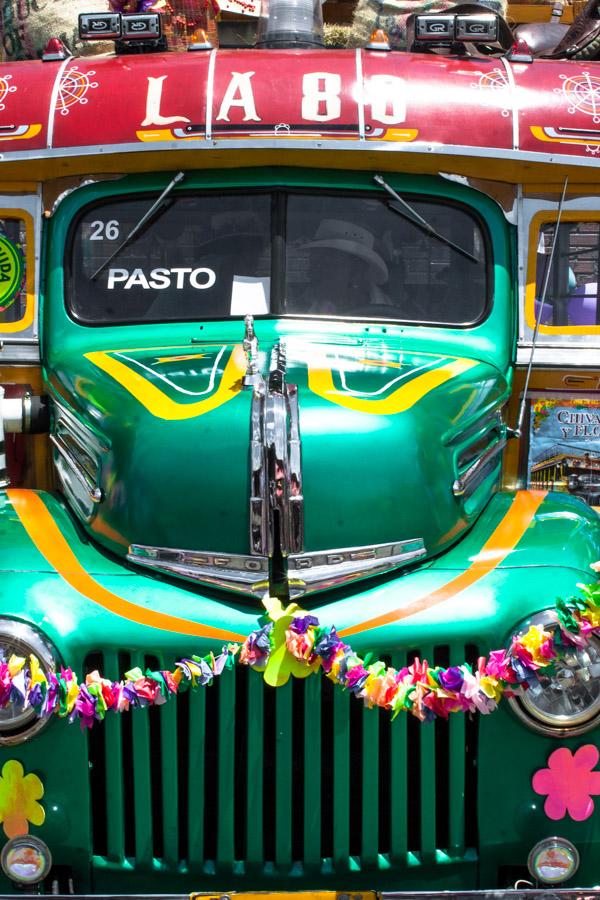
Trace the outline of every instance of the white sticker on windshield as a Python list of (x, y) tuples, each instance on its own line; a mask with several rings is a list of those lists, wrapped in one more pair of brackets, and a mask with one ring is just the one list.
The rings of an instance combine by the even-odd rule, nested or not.
[(263, 315), (269, 313), (270, 277), (254, 277), (234, 275), (232, 285), (230, 314), (234, 316), (247, 315)]

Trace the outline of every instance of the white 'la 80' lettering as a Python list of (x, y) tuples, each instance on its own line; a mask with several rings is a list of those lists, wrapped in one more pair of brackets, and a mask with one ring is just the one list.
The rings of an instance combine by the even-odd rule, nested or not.
[(340, 117), (341, 111), (341, 76), (336, 73), (310, 72), (303, 75), (302, 118), (307, 121), (326, 122)]
[(173, 267), (172, 269), (158, 268), (151, 270), (147, 276), (141, 268), (136, 268), (131, 271), (123, 268), (110, 268), (108, 273), (107, 288), (112, 291), (117, 287), (122, 287), (125, 291), (136, 287), (146, 290), (164, 290), (174, 285), (176, 289), (180, 290), (186, 287), (186, 282), (192, 289), (204, 290), (212, 287), (216, 281), (215, 271), (209, 268)]

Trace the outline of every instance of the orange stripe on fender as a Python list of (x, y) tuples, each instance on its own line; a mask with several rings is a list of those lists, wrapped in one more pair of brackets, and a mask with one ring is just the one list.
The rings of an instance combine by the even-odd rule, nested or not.
[(340, 636), (346, 637), (401, 620), (455, 597), (495, 569), (515, 547), (532, 521), (547, 492), (543, 491), (518, 491), (509, 509), (486, 543), (466, 570), (432, 593), (412, 601), (405, 606), (340, 631)]
[(39, 551), (56, 571), (71, 587), (90, 600), (116, 615), (149, 627), (193, 636), (228, 641), (244, 641), (244, 636), (211, 626), (144, 608), (115, 594), (102, 586), (89, 575), (77, 559), (40, 496), (32, 491), (13, 489), (7, 491), (7, 495), (27, 533)]

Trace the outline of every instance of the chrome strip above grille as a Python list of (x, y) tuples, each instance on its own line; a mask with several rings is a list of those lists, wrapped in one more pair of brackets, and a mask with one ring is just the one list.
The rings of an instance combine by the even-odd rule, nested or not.
[(156, 570), (234, 591), (247, 594), (262, 594), (269, 589), (268, 574), (268, 559), (259, 557), (231, 554), (205, 553), (196, 551), (154, 547), (132, 544), (126, 558), (131, 562)]
[(399, 542), (292, 555), (288, 559), (288, 571), (290, 595), (294, 597), (331, 588), (372, 575), (380, 574), (419, 559), (427, 553), (422, 538)]

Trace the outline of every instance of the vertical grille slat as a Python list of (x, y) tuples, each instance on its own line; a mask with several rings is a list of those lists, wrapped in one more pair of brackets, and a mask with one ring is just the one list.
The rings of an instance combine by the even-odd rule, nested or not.
[[(165, 864), (171, 867), (176, 867), (179, 862), (179, 832), (178, 785), (178, 765), (162, 765), (162, 798), (163, 818), (162, 822), (163, 856)], [(172, 756), (176, 761), (179, 757), (179, 750), (177, 728), (177, 705), (173, 703), (168, 703), (160, 708), (160, 733), (161, 763), (167, 760)]]
[[(123, 784), (125, 778), (131, 779), (131, 761), (128, 767), (129, 771), (124, 771), (122, 747), (122, 717), (118, 715), (108, 715), (103, 723), (106, 754), (106, 814), (108, 826), (107, 831), (107, 858), (112, 862), (122, 863), (124, 859), (124, 845), (125, 841)], [(118, 668), (119, 664), (118, 655), (116, 651), (107, 651), (104, 656), (104, 669), (107, 677), (116, 680), (119, 676)]]
[(234, 855), (235, 776), (235, 679), (233, 671), (226, 671), (209, 690), (219, 692), (218, 719), (218, 807), (213, 811), (217, 819), (217, 864), (229, 872), (233, 869)]
[(376, 708), (372, 709), (363, 706), (362, 715), (362, 836), (361, 860), (363, 865), (369, 867), (375, 867), (378, 861), (379, 833), (379, 722), (380, 711)]
[(309, 677), (305, 683), (304, 734), (304, 771), (311, 774), (304, 778), (304, 861), (307, 868), (316, 871), (321, 864), (321, 799), (322, 795), (321, 746), (321, 679), (317, 677)]
[(246, 855), (249, 863), (256, 865), (264, 860), (264, 844), (261, 824), (263, 820), (263, 752), (264, 730), (264, 683), (260, 677), (247, 679), (248, 697), (247, 784), (246, 825)]
[(349, 869), (350, 813), (349, 799), (350, 793), (350, 759), (349, 755), (350, 737), (349, 694), (336, 689), (333, 694), (333, 752), (331, 763), (333, 770), (333, 861), (336, 872), (345, 872)]
[[(130, 714), (132, 718), (132, 734), (134, 753), (130, 762), (133, 766), (134, 813), (135, 829), (135, 851), (136, 865), (149, 868), (152, 864), (153, 850), (152, 791), (151, 786), (150, 763), (150, 733), (149, 710), (135, 710)], [(141, 654), (133, 653), (131, 661), (132, 668), (139, 666), (143, 671), (144, 667), (144, 659)]]
[[(420, 780), (421, 810), (420, 845), (421, 859), (423, 863), (430, 864), (435, 861), (436, 839), (436, 786), (435, 782), (436, 764), (435, 741), (435, 725), (423, 723), (420, 726)], [(433, 646), (424, 646), (422, 650), (422, 659), (427, 660), (433, 665)]]
[[(462, 856), (465, 849), (465, 759), (466, 737), (465, 717), (459, 714), (450, 716), (449, 724), (449, 849), (452, 855)], [(450, 663), (453, 667), (459, 665), (464, 661), (458, 648), (451, 648)]]
[[(188, 742), (187, 793), (186, 801), (187, 813), (187, 857), (190, 870), (198, 871), (204, 861), (204, 835), (205, 801), (204, 781), (206, 761), (205, 742), (206, 704), (206, 688), (188, 692), (186, 698), (186, 716), (182, 730), (184, 735), (186, 728), (189, 734)], [(181, 698), (176, 702), (180, 703)]]
[[(391, 760), (390, 793), (391, 820), (390, 833), (390, 858), (393, 864), (405, 864), (408, 847), (407, 839), (408, 809), (407, 784), (407, 715), (401, 712), (391, 724)], [(405, 664), (405, 656), (400, 654), (395, 654), (392, 659), (392, 665), (399, 671)]]
[(291, 818), (294, 813), (292, 805), (292, 684), (290, 680), (286, 685), (276, 690), (276, 763), (275, 788), (276, 795), (275, 818), (275, 861), (278, 869), (285, 871), (291, 866), (292, 833)]

